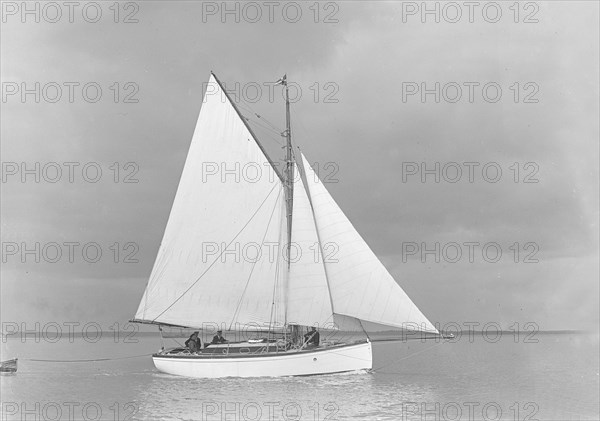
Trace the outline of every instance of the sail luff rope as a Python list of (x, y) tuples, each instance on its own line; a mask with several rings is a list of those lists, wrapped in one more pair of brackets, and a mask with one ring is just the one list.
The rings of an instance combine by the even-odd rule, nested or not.
[[(231, 328), (236, 319), (243, 300), (245, 294), (249, 285), (250, 281), (258, 260), (255, 260), (252, 265), (252, 267), (245, 286), (235, 310), (229, 329), (231, 330)], [(281, 196), (281, 189), (279, 192), (272, 211), (264, 234), (262, 240), (261, 244), (264, 244), (267, 235), (269, 230), (274, 213), (278, 206), (279, 197)]]
[(175, 304), (188, 292), (195, 286), (206, 273), (210, 270), (225, 251), (234, 240), (238, 237), (254, 218), (267, 200), (271, 195), (273, 191), (279, 184), (274, 184), (273, 187), (262, 202), (254, 213), (242, 228), (238, 232), (221, 252), (209, 266), (177, 299), (158, 315), (151, 321), (155, 322), (157, 318), (161, 316), (167, 311)]
[[(308, 183), (305, 182), (304, 185), (305, 191), (307, 195), (309, 203), (311, 209), (311, 213), (317, 236), (317, 240), (319, 244), (319, 250), (321, 254), (321, 258), (323, 266), (328, 292), (332, 314), (332, 318), (335, 311), (334, 305), (329, 278), (328, 269), (325, 260), (319, 228), (316, 217), (311, 195), (310, 190)], [(306, 170), (304, 167), (304, 163), (302, 158), (302, 154), (300, 152), (300, 161), (294, 153), (294, 159), (296, 162), (298, 169), (299, 167), (300, 176), (304, 175), (304, 179), (307, 180)]]

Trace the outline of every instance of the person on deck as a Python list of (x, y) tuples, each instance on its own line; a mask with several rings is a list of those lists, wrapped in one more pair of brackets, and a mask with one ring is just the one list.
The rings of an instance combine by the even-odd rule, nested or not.
[(316, 329), (316, 327), (312, 326), (311, 331), (304, 335), (305, 343), (310, 346), (318, 347), (320, 342), (320, 337), (319, 333)]
[(195, 331), (190, 337), (185, 343), (185, 344), (189, 349), (191, 353), (201, 352), (203, 348), (203, 344), (198, 331)]
[(211, 343), (214, 344), (220, 344), (229, 342), (222, 336), (222, 332), (220, 329), (215, 336), (213, 338)]

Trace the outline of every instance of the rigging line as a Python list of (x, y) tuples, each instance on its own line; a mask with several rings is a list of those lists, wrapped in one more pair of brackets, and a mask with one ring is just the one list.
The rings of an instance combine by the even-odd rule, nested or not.
[(259, 115), (260, 114), (255, 113), (256, 116), (263, 121), (269, 126), (276, 132), (281, 133), (283, 130), (272, 123), (267, 119), (263, 116)]
[[(280, 134), (281, 134), (282, 130), (281, 130), (266, 119), (257, 113), (249, 109), (245, 108), (243, 109), (248, 113), (253, 114), (253, 116), (251, 117), (244, 116), (245, 119), (248, 120), (254, 119), (254, 115), (255, 116), (259, 119), (268, 124), (264, 126), (263, 126), (266, 130), (270, 130), (275, 133)], [(251, 120), (256, 124), (258, 124), (258, 120)]]
[(271, 337), (271, 326), (273, 326), (275, 322), (274, 318), (275, 300), (275, 295), (279, 278), (279, 259), (277, 259), (276, 266), (276, 271), (274, 284), (272, 298), (271, 310), (269, 320), (269, 330), (267, 334), (267, 340), (269, 341)]
[(128, 359), (135, 358), (144, 357), (154, 355), (151, 353), (149, 354), (142, 354), (130, 356), (123, 357), (107, 358), (87, 359), (71, 360), (65, 360), (43, 359), (22, 359), (22, 361), (41, 362), (48, 362), (67, 363), (90, 362), (108, 361)]
[[(237, 306), (236, 307), (229, 329), (230, 330), (237, 316), (242, 303), (243, 298), (247, 290), (248, 286), (255, 268), (258, 261), (258, 258), (252, 265), (250, 273), (243, 291)], [(281, 190), (280, 190), (275, 201), (275, 204), (272, 211), (268, 222), (267, 227), (263, 236), (261, 244), (264, 244), (267, 235), (269, 231), (269, 229), (274, 213), (278, 206), (279, 197), (281, 196)]]
[[(247, 120), (257, 127), (262, 129), (271, 134), (272, 135), (274, 134), (280, 137), (281, 137), (281, 132), (271, 129), (271, 128), (264, 125), (260, 122), (251, 118), (247, 118)], [(278, 141), (279, 145), (280, 144), (282, 143)]]
[(284, 144), (281, 139), (281, 137), (282, 137), (280, 132), (276, 132), (265, 126), (259, 125), (257, 122), (250, 120), (250, 122), (256, 129), (260, 130), (261, 134), (261, 136), (266, 137), (267, 137), (281, 147), (285, 145)]
[(368, 333), (364, 327), (361, 320), (357, 318), (358, 321), (363, 331), (369, 340), (370, 342), (370, 338)]
[(255, 117), (244, 117), (249, 121), (250, 121), (266, 130), (270, 131), (275, 134), (280, 135), (281, 135), (281, 131), (279, 131), (262, 123), (262, 121), (255, 119), (253, 118)]
[(168, 338), (166, 339), (171, 339), (173, 341), (180, 347), (184, 347), (186, 346), (182, 344), (175, 338)]
[[(265, 126), (260, 122), (252, 117), (242, 116), (246, 121), (252, 124), (254, 128), (261, 128), (267, 132), (263, 135), (271, 140), (272, 140), (280, 146), (283, 145), (280, 138), (284, 132), (282, 130), (271, 123), (265, 118), (249, 109), (244, 110), (253, 114), (260, 119), (266, 122), (270, 127)], [(272, 137), (273, 134), (278, 137)], [(261, 139), (264, 138), (261, 134)]]
[(255, 112), (250, 103), (246, 101), (243, 97), (240, 97), (240, 102), (237, 104), (241, 107), (243, 107), (250, 112), (260, 119), (264, 121), (276, 131), (280, 132), (281, 134), (282, 130), (269, 121), (269, 120)]
[[(278, 128), (271, 125), (270, 126), (262, 124), (262, 121), (256, 119), (255, 120), (253, 116), (251, 117), (244, 116), (244, 118), (248, 121), (250, 121), (257, 126), (263, 128), (263, 129), (271, 132), (276, 135), (281, 136), (282, 132), (283, 131)], [(259, 119), (263, 120), (265, 119), (261, 117), (257, 114), (255, 114)]]
[[(439, 346), (445, 343), (447, 341), (443, 341), (439, 343), (432, 346), (416, 352), (408, 355), (404, 357), (396, 359), (388, 363), (373, 369), (375, 371), (388, 366), (399, 361), (401, 361), (412, 357)], [(396, 373), (388, 372), (385, 374), (398, 374), (400, 373)]]
[(284, 146), (278, 138), (273, 136), (272, 134), (266, 133), (261, 133), (262, 128), (256, 126), (257, 131), (263, 135), (261, 138), (261, 139), (265, 139), (265, 138), (269, 140), (275, 144), (280, 148), (283, 148)]
[[(276, 292), (279, 279), (280, 269), (280, 257), (278, 252), (276, 264), (275, 281), (274, 280), (272, 299), (271, 312), (269, 320), (269, 327), (271, 327), (274, 323), (274, 317), (275, 297)], [(282, 226), (280, 223), (279, 239), (281, 245), (281, 241), (283, 233), (281, 227)], [(268, 341), (270, 338), (271, 328), (269, 328), (268, 336)]]
[[(242, 115), (242, 116), (247, 122), (251, 122), (255, 127), (258, 127), (264, 130), (272, 133), (278, 136), (279, 138), (281, 135), (282, 131), (280, 130), (276, 127), (271, 125), (273, 128), (260, 124), (260, 122), (250, 117), (245, 116), (247, 115)], [(278, 138), (271, 137), (270, 139), (274, 140), (276, 142), (280, 145), (282, 145), (282, 144), (278, 139)], [(254, 113), (256, 116), (261, 119), (266, 121), (266, 119), (255, 113)], [(251, 110), (246, 109), (245, 111), (250, 112), (248, 113), (253, 113)]]
[(251, 217), (232, 239), (216, 258), (208, 267), (177, 299), (158, 315), (151, 321), (155, 322), (157, 318), (161, 316), (167, 311), (175, 304), (188, 292), (197, 284), (200, 280), (214, 265), (224, 252), (229, 246), (235, 240), (254, 218), (267, 200), (271, 195), (273, 191), (278, 185), (278, 183), (275, 183), (270, 191)]
[(236, 103), (239, 108), (244, 110), (249, 113), (254, 114), (254, 111), (249, 107), (242, 103), (238, 102), (236, 102)]
[[(312, 199), (310, 188), (308, 182), (303, 185), (304, 186), (308, 200), (310, 204), (311, 213), (313, 222), (317, 236), (317, 241), (319, 245), (319, 251), (322, 258), (322, 264), (324, 271), (327, 287), (328, 295), (332, 312), (335, 313), (335, 308), (329, 279), (328, 266), (326, 263), (325, 254), (323, 248), (323, 244), (318, 224), (314, 205)], [(302, 173), (307, 181), (308, 181), (308, 177), (306, 168), (304, 168), (304, 160), (300, 152), (300, 159), (298, 159), (294, 153), (294, 159), (296, 161), (296, 165), (299, 169), (300, 181), (304, 182), (302, 179)], [(292, 154), (294, 151), (292, 148)], [(310, 163), (308, 163), (308, 164), (310, 168)]]

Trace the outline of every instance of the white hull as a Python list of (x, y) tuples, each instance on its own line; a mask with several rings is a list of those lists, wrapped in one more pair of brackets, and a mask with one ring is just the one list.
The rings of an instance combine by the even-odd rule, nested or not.
[(364, 370), (372, 369), (372, 348), (370, 342), (357, 344), (329, 347), (306, 351), (296, 352), (289, 351), (276, 354), (249, 356), (166, 356), (155, 354), (152, 358), (157, 369), (169, 374), (198, 378), (249, 377), (271, 377), (312, 375)]

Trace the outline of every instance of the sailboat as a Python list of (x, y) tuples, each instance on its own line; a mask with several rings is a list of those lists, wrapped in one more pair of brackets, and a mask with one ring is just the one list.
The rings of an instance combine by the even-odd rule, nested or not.
[[(4, 374), (8, 373), (12, 374), (16, 373), (18, 360), (17, 358), (12, 358), (4, 361), (0, 360), (0, 373)], [(8, 342), (10, 335), (0, 332), (0, 359), (10, 354), (9, 346)]]
[[(218, 329), (227, 332), (253, 332), (254, 338), (206, 345), (195, 352), (183, 346), (161, 350), (152, 356), (156, 368), (164, 373), (199, 378), (296, 376), (372, 370), (372, 344), (362, 322), (369, 322), (407, 330), (440, 334), (406, 294), (362, 238), (328, 192), (302, 152), (292, 146), (288, 84), (285, 76), (279, 81), (286, 93), (285, 161), (282, 170), (277, 167), (251, 128), (246, 118), (212, 71), (158, 254), (133, 322), (154, 324), (163, 327), (190, 328), (210, 335)], [(364, 338), (343, 341), (315, 340), (314, 332), (336, 332), (341, 326), (357, 326), (365, 332)]]
[(7, 373), (15, 373), (17, 370), (17, 363), (18, 359), (13, 359), (0, 362), (0, 372)]

